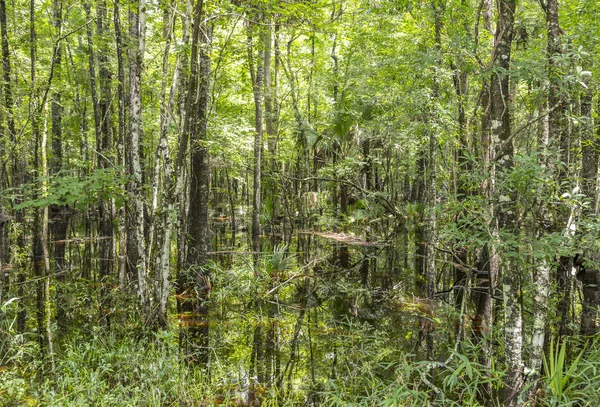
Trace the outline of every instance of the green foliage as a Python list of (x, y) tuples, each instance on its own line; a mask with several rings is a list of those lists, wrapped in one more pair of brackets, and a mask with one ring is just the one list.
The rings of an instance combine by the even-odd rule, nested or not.
[(544, 365), (546, 376), (544, 381), (548, 395), (546, 405), (553, 407), (563, 407), (578, 405), (597, 405), (600, 401), (600, 389), (598, 385), (598, 376), (600, 372), (600, 349), (596, 340), (590, 347), (586, 346), (571, 357), (567, 350), (568, 340), (556, 341), (552, 338), (549, 349), (548, 357), (544, 357)]
[(18, 333), (16, 328), (17, 316), (21, 299), (14, 297), (0, 305), (0, 366), (18, 366), (29, 358), (33, 352), (33, 344), (26, 341), (23, 333)]
[(136, 405), (157, 406), (178, 404), (185, 405), (189, 400), (202, 399), (204, 392), (208, 392), (206, 387), (197, 385), (201, 383), (199, 376), (181, 370), (178, 360), (176, 341), (166, 335), (149, 342), (111, 336), (94, 335), (91, 339), (84, 341), (75, 340), (65, 345), (64, 356), (57, 360), (55, 375), (56, 381), (42, 380), (41, 386), (33, 386), (34, 378), (30, 378), (22, 393), (12, 398), (14, 405), (74, 406), (100, 405), (105, 406), (132, 406)]
[[(128, 180), (121, 167), (113, 167), (104, 169), (96, 169), (86, 176), (63, 174), (58, 174), (47, 180), (39, 180), (34, 183), (25, 185), (19, 191), (9, 190), (4, 192), (4, 197), (14, 199), (18, 197), (21, 202), (15, 205), (14, 209), (18, 210), (32, 208), (41, 208), (56, 205), (62, 206), (67, 205), (80, 209), (84, 209), (89, 205), (97, 203), (101, 199), (114, 199), (117, 209), (124, 205), (126, 197), (124, 187)], [(40, 182), (48, 182), (47, 192), (44, 197), (34, 198), (41, 194), (38, 190)]]
[(26, 340), (25, 336), (21, 333), (17, 332), (16, 327), (17, 315), (20, 298), (12, 298), (0, 305), (0, 405), (7, 406), (16, 406), (21, 405), (20, 401), (26, 399), (26, 393), (28, 388), (27, 381), (33, 371), (35, 371), (36, 364), (32, 362), (37, 352), (35, 344)]
[[(213, 37), (199, 48), (211, 58), (207, 148), (211, 158), (210, 206), (216, 215), (228, 214), (227, 207), (247, 209), (252, 192), (254, 105), (247, 49), (248, 34), (252, 34), (255, 70), (263, 61), (258, 60), (267, 28), (272, 30), (271, 78), (277, 122), (273, 134), (264, 134), (262, 223), (286, 241), (245, 257), (244, 213), (236, 218), (239, 234), (234, 248), (226, 247), (226, 261), (215, 254), (209, 264), (191, 266), (210, 275), (209, 320), (210, 373), (179, 364), (174, 315), (165, 334), (140, 334), (143, 314), (135, 300), (135, 271), (121, 268), (127, 289), (116, 288), (117, 268), (126, 265), (122, 223), (115, 232), (110, 260), (99, 257), (111, 251), (92, 239), (103, 228), (94, 212), (99, 200), (112, 200), (118, 210), (126, 203), (127, 167), (96, 168), (102, 154), (128, 161), (127, 130), (122, 134), (116, 108), (131, 109), (119, 94), (117, 71), (119, 62), (128, 70), (130, 38), (126, 35), (125, 61), (118, 61), (110, 2), (103, 35), (99, 33), (101, 2), (91, 4), (92, 25), (77, 1), (65, 5), (61, 32), (53, 25), (53, 1), (37, 2), (32, 16), (37, 30), (37, 72), (27, 72), (31, 57), (29, 5), (19, 0), (8, 3), (8, 47), (14, 70), (2, 90), (0, 137), (2, 205), (12, 211), (7, 222), (10, 261), (19, 267), (19, 278), (29, 278), (34, 230), (31, 213), (53, 205), (75, 208), (69, 231), (74, 241), (86, 232), (84, 246), (69, 246), (64, 256), (69, 268), (60, 281), (54, 280), (55, 265), (50, 258), (46, 311), (52, 321), (60, 304), (69, 319), (69, 333), (57, 333), (56, 372), (49, 372), (49, 359), (38, 363), (38, 335), (48, 335), (35, 318), (43, 292), (9, 301), (0, 308), (0, 405), (214, 405), (217, 394), (231, 400), (247, 389), (254, 362), (265, 353), (253, 336), (274, 332), (284, 388), (268, 388), (262, 405), (387, 406), (479, 406), (484, 384), (499, 395), (504, 374), (501, 326), (494, 326), (491, 369), (477, 360), (491, 350), (464, 340), (455, 347), (443, 346), (456, 340), (455, 321), (475, 314), (476, 301), (466, 300), (462, 316), (452, 302), (456, 293), (455, 248), (465, 253), (464, 267), (479, 267), (483, 248), (493, 243), (501, 262), (501, 274), (518, 271), (522, 310), (531, 310), (535, 291), (532, 277), (541, 260), (556, 267), (557, 257), (600, 250), (600, 217), (579, 215), (591, 211), (593, 199), (579, 192), (582, 148), (595, 145), (595, 136), (579, 143), (596, 119), (583, 117), (582, 95), (588, 90), (595, 104), (600, 44), (597, 0), (560, 1), (563, 52), (547, 56), (546, 14), (537, 2), (519, 2), (509, 71), (489, 63), (497, 44), (481, 2), (452, 0), (419, 2), (408, 0), (205, 2), (200, 38)], [(140, 145), (144, 186), (138, 197), (147, 211), (144, 228), (149, 292), (158, 287), (155, 259), (160, 235), (166, 195), (151, 203), (151, 183), (165, 189), (164, 161), (159, 163), (153, 179), (161, 119), (169, 115), (168, 150), (173, 163), (185, 138), (190, 42), (184, 35), (186, 2), (147, 2), (146, 45), (141, 78), (143, 136)], [(599, 354), (596, 344), (573, 356), (563, 342), (551, 345), (543, 382), (547, 405), (600, 404), (597, 390)], [(497, 139), (489, 145), (489, 81), (492, 75), (508, 76), (514, 165), (505, 167), (486, 155), (497, 148)], [(545, 143), (550, 78), (565, 95), (568, 130)], [(359, 247), (291, 235), (288, 228), (351, 233), (384, 242), (386, 247)], [(436, 253), (435, 299), (425, 298), (423, 270), (413, 266), (421, 260), (417, 248)], [(111, 128), (109, 140), (96, 140), (92, 89), (110, 108), (102, 122)], [(434, 359), (425, 361), (422, 341), (425, 323), (433, 325)], [(185, 171), (181, 196), (173, 197), (178, 209), (167, 215), (185, 214), (186, 192), (195, 175)], [(112, 328), (98, 329), (98, 311), (107, 293)], [(90, 51), (97, 53), (92, 68), (105, 64), (111, 77), (90, 77)], [(437, 224), (435, 249), (423, 233), (435, 210)], [(31, 180), (31, 174), (41, 174), (42, 150), (46, 148), (52, 176)], [(25, 332), (16, 332), (17, 303), (28, 311)], [(565, 221), (572, 214), (580, 228), (574, 238), (564, 233)], [(174, 91), (175, 112), (164, 111), (163, 89)], [(62, 169), (74, 164), (77, 169), (59, 172), (51, 163), (60, 153), (54, 142), (61, 141)], [(101, 261), (118, 260), (103, 282), (97, 268)], [(437, 200), (430, 209), (425, 197), (434, 173)], [(63, 109), (62, 123), (54, 122), (50, 108), (57, 101)], [(508, 214), (514, 223), (495, 231), (499, 213)], [(215, 252), (230, 236), (214, 228)], [(12, 84), (15, 109), (9, 112), (3, 96)], [(549, 307), (552, 328), (560, 295), (551, 295)], [(428, 162), (430, 135), (435, 136), (436, 164)], [(173, 20), (173, 40), (167, 53), (164, 32)], [(440, 43), (435, 35), (436, 6), (440, 13)], [(496, 302), (494, 324), (501, 325), (501, 302)], [(528, 338), (532, 320), (525, 312), (524, 337)], [(46, 106), (39, 105), (51, 72)], [(15, 120), (16, 134), (6, 132), (9, 117)], [(591, 255), (585, 259), (587, 271), (598, 266)], [(124, 1), (121, 18), (125, 26), (129, 5)], [(568, 132), (570, 151), (559, 151)], [(177, 271), (172, 258), (170, 280), (175, 284)], [(579, 311), (576, 289), (569, 299)], [(12, 286), (10, 296), (20, 296), (20, 286)], [(59, 40), (61, 55), (51, 54)], [(185, 222), (174, 221), (185, 235)], [(53, 301), (60, 288), (62, 303)], [(557, 69), (548, 70), (549, 56)], [(348, 203), (341, 211), (342, 192)]]

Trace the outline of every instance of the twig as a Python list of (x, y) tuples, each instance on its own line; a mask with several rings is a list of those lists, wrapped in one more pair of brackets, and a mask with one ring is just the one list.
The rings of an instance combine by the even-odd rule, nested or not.
[(304, 277), (310, 278), (315, 276), (311, 275), (305, 274), (295, 274), (289, 278), (285, 281), (270, 290), (266, 293), (266, 295), (270, 295), (289, 282), (297, 278)]
[(282, 283), (268, 291), (266, 295), (269, 295), (273, 293), (281, 287), (293, 280), (300, 277), (314, 278), (315, 276), (314, 275), (300, 274), (302, 271), (308, 268), (313, 267), (319, 262), (324, 260), (326, 258), (324, 257), (322, 258), (314, 259), (312, 260), (308, 263), (300, 268), (297, 273), (292, 276)]
[(18, 286), (46, 279), (50, 277), (56, 276), (68, 273), (71, 270), (63, 270), (58, 272), (44, 276), (35, 278), (12, 284), (14, 286)]

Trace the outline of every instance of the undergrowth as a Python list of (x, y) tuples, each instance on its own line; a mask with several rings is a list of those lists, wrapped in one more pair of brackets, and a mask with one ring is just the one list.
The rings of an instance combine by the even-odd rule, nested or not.
[[(215, 362), (207, 369), (193, 369), (179, 362), (176, 338), (167, 333), (150, 339), (137, 340), (111, 335), (97, 334), (87, 341), (74, 341), (67, 343), (55, 361), (55, 372), (51, 371), (48, 363), (43, 364), (14, 360), (4, 367), (0, 375), (0, 406), (183, 406), (242, 405), (247, 396), (247, 380), (242, 371), (229, 370)], [(318, 392), (308, 393), (303, 391), (301, 386), (293, 387), (284, 395), (269, 391), (262, 392), (263, 406), (277, 406), (292, 405), (409, 407), (416, 406), (480, 406), (482, 384), (487, 383), (497, 392), (501, 391), (502, 372), (489, 372), (481, 365), (460, 354), (456, 354), (448, 365), (429, 365), (425, 362), (412, 362), (407, 358), (389, 366), (377, 366), (394, 371), (391, 379), (365, 373), (355, 377), (331, 380)], [(600, 349), (596, 347), (585, 348), (568, 361), (565, 342), (551, 345), (546, 367), (547, 374), (543, 377), (536, 405), (557, 407), (568, 406), (600, 406)], [(534, 405), (532, 399), (525, 405)], [(498, 400), (492, 405), (501, 405)]]
[[(215, 352), (208, 367), (191, 367), (181, 362), (176, 332), (146, 333), (121, 331), (109, 333), (99, 327), (86, 334), (72, 335), (60, 346), (52, 362), (48, 356), (40, 362), (36, 341), (17, 334), (15, 328), (16, 302), (8, 301), (0, 309), (0, 406), (179, 406), (201, 407), (217, 405), (245, 406), (249, 395), (248, 361), (237, 359), (237, 364)], [(293, 379), (278, 389), (256, 388), (264, 407), (297, 406), (371, 406), (394, 407), (439, 406), (500, 406), (504, 373), (502, 355), (494, 355), (490, 369), (477, 362), (481, 350), (466, 340), (457, 352), (449, 347), (444, 363), (423, 361), (413, 354), (375, 354), (379, 346), (368, 347), (365, 343), (358, 349), (338, 353), (339, 360), (356, 361), (362, 351), (364, 363), (347, 362), (338, 374), (323, 382)], [(538, 388), (533, 399), (527, 399), (528, 390), (523, 393), (523, 405), (556, 407), (600, 405), (600, 342), (582, 343), (565, 340), (558, 342), (551, 340), (544, 364), (544, 373), (537, 383)], [(301, 367), (295, 377), (309, 377), (307, 367)], [(484, 398), (483, 388), (491, 389), (492, 395)]]

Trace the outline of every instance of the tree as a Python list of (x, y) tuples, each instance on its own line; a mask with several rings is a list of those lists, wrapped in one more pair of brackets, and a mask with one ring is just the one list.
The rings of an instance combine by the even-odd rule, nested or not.
[(189, 205), (190, 221), (187, 233), (187, 245), (188, 249), (184, 269), (179, 270), (177, 283), (178, 313), (180, 321), (180, 343), (185, 353), (186, 359), (189, 363), (207, 364), (209, 356), (208, 346), (209, 320), (208, 299), (211, 289), (211, 285), (207, 255), (209, 240), (208, 203), (210, 170), (209, 165), (209, 153), (206, 144), (207, 140), (208, 106), (210, 86), (210, 72), (211, 66), (208, 51), (211, 41), (211, 29), (203, 22), (206, 15), (203, 0), (197, 0), (194, 6), (191, 45), (190, 69), (185, 112), (184, 138), (189, 139), (190, 149), (190, 180)]
[[(498, 2), (498, 15), (492, 61), (492, 70), (489, 93), (490, 103), (490, 131), (494, 154), (495, 168), (493, 174), (500, 172), (508, 173), (513, 167), (514, 148), (512, 144), (511, 129), (511, 103), (509, 90), (511, 51), (513, 39), (516, 2), (512, 0)], [(521, 309), (518, 300), (520, 288), (519, 283), (520, 279), (518, 265), (505, 259), (503, 263), (502, 277), (504, 310), (504, 321), (507, 365), (509, 369), (504, 390), (504, 400), (505, 406), (516, 406), (520, 403), (519, 399), (523, 384), (523, 323)], [(512, 234), (516, 233), (514, 213), (512, 209), (500, 204), (495, 207), (496, 212), (492, 227), (493, 250), (498, 251), (502, 232)], [(490, 268), (490, 280), (496, 279), (496, 271)], [(495, 179), (490, 179), (491, 184), (495, 183)], [(505, 192), (500, 190), (501, 197)]]
[(129, 77), (129, 128), (127, 144), (127, 155), (128, 170), (131, 178), (128, 184), (129, 198), (129, 205), (127, 213), (127, 255), (129, 274), (137, 275), (137, 295), (145, 315), (150, 316), (150, 302), (148, 287), (148, 265), (146, 255), (145, 228), (146, 211), (143, 190), (143, 173), (141, 157), (141, 142), (143, 133), (142, 124), (142, 108), (141, 81), (145, 48), (146, 12), (146, 4), (144, 0), (133, 2), (129, 12), (129, 33), (130, 37), (129, 60), (130, 64)]

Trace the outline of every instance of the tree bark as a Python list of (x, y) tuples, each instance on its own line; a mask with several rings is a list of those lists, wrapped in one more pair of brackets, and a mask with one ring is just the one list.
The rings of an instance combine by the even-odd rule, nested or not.
[[(548, 0), (546, 4), (548, 75), (549, 82), (548, 99), (548, 107), (550, 111), (548, 117), (548, 134), (550, 146), (557, 150), (559, 161), (557, 172), (557, 180), (560, 184), (569, 178), (570, 151), (570, 138), (568, 126), (568, 103), (565, 92), (561, 88), (561, 70), (564, 64), (561, 60), (563, 52), (559, 19), (558, 0)], [(572, 299), (572, 278), (571, 274), (572, 260), (568, 257), (560, 256), (556, 276), (560, 295), (558, 310), (560, 316), (559, 331), (560, 336), (571, 334), (571, 322), (570, 311)], [(567, 207), (560, 208), (555, 221), (555, 228), (558, 233), (563, 229), (569, 216)]]
[[(178, 194), (177, 188), (182, 182), (179, 178), (181, 172), (179, 168), (173, 169), (172, 159), (168, 149), (168, 131), (174, 111), (178, 86), (180, 82), (179, 78), (181, 74), (181, 58), (178, 54), (168, 98), (166, 96), (166, 80), (162, 83), (161, 98), (163, 102), (161, 106), (161, 117), (160, 136), (157, 154), (157, 160), (162, 159), (164, 171), (164, 183), (161, 199), (162, 206), (159, 211), (159, 218), (152, 221), (158, 224), (155, 231), (157, 237), (156, 268), (157, 290), (156, 294), (158, 306), (158, 325), (163, 328), (167, 328), (167, 306), (170, 289), (170, 250), (175, 218), (177, 213), (175, 205)], [(168, 19), (169, 21), (166, 34), (166, 43), (163, 64), (163, 74), (166, 79), (168, 70), (168, 58), (173, 30), (175, 14), (171, 14)], [(188, 23), (183, 26), (184, 31), (183, 38), (188, 37)], [(155, 173), (155, 177), (159, 177), (159, 173)], [(158, 179), (154, 183), (158, 186)]]
[[(436, 161), (438, 144), (437, 139), (437, 127), (434, 122), (436, 115), (437, 106), (439, 95), (439, 80), (434, 76), (431, 112), (430, 116), (429, 137), (428, 168), (427, 191), (426, 236), (427, 241), (426, 246), (426, 262), (425, 266), (427, 299), (432, 303), (435, 301), (436, 281), (436, 260), (435, 253), (437, 242), (437, 215), (436, 211), (437, 201), (437, 187), (436, 183), (437, 177), (437, 165)], [(437, 55), (437, 62), (441, 66), (441, 41), (442, 19), (443, 6), (440, 1), (436, 1), (434, 5), (435, 27), (435, 43)], [(428, 320), (427, 339), (426, 337), (428, 359), (433, 361), (434, 355), (433, 325)]]
[[(16, 143), (16, 135), (14, 119), (13, 104), (13, 95), (11, 83), (11, 69), (9, 45), (7, 27), (7, 21), (6, 4), (5, 0), (0, 0), (0, 24), (2, 56), (2, 60), (4, 87), (3, 91), (4, 95), (5, 110), (6, 114), (8, 135), (11, 142)], [(10, 155), (14, 157), (14, 153)]]
[[(491, 137), (494, 150), (494, 159), (498, 174), (511, 172), (513, 165), (513, 148), (511, 136), (511, 121), (509, 83), (509, 74), (514, 26), (514, 17), (516, 4), (516, 0), (500, 0), (492, 63), (494, 70), (490, 80), (490, 101)], [(519, 301), (520, 287), (520, 271), (517, 265), (504, 258), (502, 265), (502, 278), (504, 309), (504, 317), (506, 352), (506, 361), (508, 368), (504, 391), (504, 403), (506, 407), (515, 407), (521, 404), (520, 398), (524, 382), (523, 369), (523, 333), (521, 309)], [(496, 216), (498, 227), (498, 232), (493, 232), (493, 245), (498, 251), (500, 232), (515, 234), (519, 231), (515, 228), (514, 209), (510, 206), (515, 197), (511, 193), (500, 190), (500, 194), (509, 194), (509, 202), (499, 203), (496, 207)]]
[[(45, 299), (44, 280), (41, 278), (44, 276), (43, 257), (43, 209), (36, 206), (33, 228), (33, 243), (32, 252), (34, 276), (39, 279), (36, 286), (36, 304), (37, 336), (40, 349), (40, 360), (44, 359), (46, 348), (46, 343), (44, 335), (45, 307)], [(29, 111), (32, 118), (31, 123), (32, 133), (35, 145), (34, 151), (33, 164), (38, 176), (38, 187), (35, 193), (35, 198), (40, 198), (39, 194), (42, 188), (41, 181), (43, 174), (40, 161), (41, 152), (39, 148), (44, 148), (39, 129), (35, 91), (36, 85), (36, 58), (37, 54), (36, 45), (35, 12), (34, 0), (30, 4), (30, 73), (31, 87), (32, 91), (30, 95), (29, 106)]]
[[(260, 247), (260, 240), (259, 236), (261, 232), (260, 218), (261, 208), (261, 191), (262, 161), (263, 113), (263, 87), (265, 67), (265, 52), (263, 44), (259, 44), (257, 55), (256, 72), (255, 70), (253, 45), (251, 16), (248, 21), (247, 34), (247, 40), (248, 60), (253, 90), (254, 102), (255, 112), (254, 110), (255, 127), (253, 171), (253, 188), (252, 211), (252, 229), (253, 251), (259, 251)], [(257, 11), (256, 16), (263, 14)], [(263, 21), (261, 17), (257, 17), (259, 21)]]
[[(14, 118), (14, 103), (11, 76), (11, 71), (10, 54), (7, 21), (6, 0), (0, 0), (0, 29), (2, 56), (4, 108), (7, 124), (6, 130), (8, 134), (4, 134), (4, 138), (9, 140), (10, 149), (8, 156), (11, 163), (12, 187), (21, 187), (25, 182), (25, 174), (27, 170), (24, 159), (24, 155), (20, 155), (16, 149), (18, 144)], [(18, 295), (23, 298), (25, 294), (23, 283), (26, 275), (24, 260), (15, 261), (17, 278), (17, 282), (20, 283)], [(27, 311), (22, 302), (19, 305), (17, 320), (17, 327), (19, 332), (23, 333), (26, 329)], [(25, 252), (25, 240), (24, 233), (20, 232), (16, 239), (16, 244), (21, 252)], [(15, 222), (23, 224), (24, 218), (22, 211), (17, 211), (15, 218)], [(22, 199), (17, 197), (16, 203), (20, 203)]]
[[(100, 123), (96, 124), (100, 131), (100, 137), (97, 141), (97, 164), (99, 169), (107, 169), (113, 167), (112, 134), (112, 112), (110, 107), (112, 96), (111, 87), (112, 73), (110, 68), (109, 53), (104, 40), (107, 35), (107, 28), (108, 22), (106, 5), (104, 0), (98, 0), (96, 8), (96, 20), (97, 34), (102, 40), (98, 52), (99, 78), (99, 90), (98, 108)], [(100, 278), (102, 295), (101, 313), (103, 314), (106, 325), (110, 327), (110, 288), (114, 267), (114, 231), (112, 211), (112, 203), (110, 198), (100, 198), (98, 205), (99, 213), (99, 228), (101, 237), (100, 244)]]
[[(98, 169), (103, 169), (111, 166), (110, 153), (112, 143), (111, 138), (112, 125), (109, 107), (110, 93), (110, 76), (106, 51), (103, 47), (94, 48), (92, 33), (92, 27), (88, 24), (87, 29), (89, 75), (94, 117), (94, 124), (96, 140), (96, 156)], [(100, 242), (100, 267), (99, 276), (101, 285), (99, 319), (108, 326), (110, 325), (109, 314), (110, 305), (108, 285), (112, 267), (113, 249), (113, 232), (111, 202), (101, 197), (98, 204), (99, 222), (99, 228), (102, 238)], [(104, 2), (100, 0), (97, 5), (96, 12), (96, 29), (99, 36), (105, 35), (106, 9)], [(91, 20), (91, 6), (88, 1), (84, 5), (87, 18)], [(95, 75), (97, 59), (100, 68), (100, 76)], [(96, 59), (95, 49), (100, 50)]]
[[(65, 308), (65, 302), (64, 285), (67, 277), (61, 273), (65, 268), (66, 264), (64, 243), (59, 242), (66, 240), (69, 216), (69, 208), (64, 205), (53, 205), (50, 209), (52, 222), (51, 225), (52, 236), (55, 243), (54, 248), (54, 261), (56, 277), (56, 318), (59, 334), (65, 332), (67, 325), (67, 314)], [(55, 87), (52, 94), (51, 111), (52, 137), (51, 143), (53, 155), (50, 164), (50, 170), (52, 175), (58, 175), (62, 169), (63, 156), (62, 133), (62, 119), (63, 109), (62, 107), (60, 87)], [(62, 32), (62, 2), (59, 0), (54, 0), (52, 4), (53, 8), (53, 25), (57, 36), (60, 37)], [(61, 80), (62, 46), (59, 42), (53, 63), (56, 74), (56, 79)]]
[[(546, 334), (546, 327), (548, 319), (548, 305), (551, 267), (550, 262), (553, 260), (545, 254), (541, 258), (537, 258), (533, 281), (535, 288), (533, 302), (533, 324), (531, 338), (531, 347), (529, 365), (531, 372), (528, 379), (531, 383), (529, 390), (529, 395), (530, 399), (535, 399), (539, 385), (539, 380), (542, 374), (542, 366)], [(542, 103), (538, 115), (539, 122), (537, 132), (538, 139), (537, 152), (542, 159), (541, 166), (544, 169), (548, 168), (546, 160), (548, 144), (547, 121), (540, 115), (545, 114), (545, 108), (547, 108), (547, 103)], [(549, 231), (547, 225), (551, 224), (545, 202), (542, 201), (537, 215), (538, 223), (538, 236), (543, 234)], [(543, 183), (538, 191), (539, 197), (547, 193), (547, 184)]]
[[(275, 224), (279, 215), (279, 195), (277, 182), (274, 182), (275, 176), (277, 169), (276, 157), (278, 124), (277, 103), (278, 74), (279, 55), (275, 56), (275, 69), (274, 73), (275, 81), (272, 80), (272, 71), (271, 67), (273, 42), (273, 30), (271, 26), (278, 24), (271, 19), (266, 19), (267, 24), (264, 28), (265, 32), (264, 39), (264, 104), (265, 126), (270, 163), (268, 168), (272, 176), (268, 178), (267, 191), (267, 196), (271, 203), (271, 224)], [(278, 49), (275, 50), (276, 54), (278, 53)], [(275, 36), (279, 35), (276, 31)]]
[(145, 0), (137, 0), (132, 3), (129, 13), (130, 29), (130, 51), (129, 56), (130, 66), (129, 135), (127, 148), (128, 152), (128, 170), (131, 178), (128, 184), (129, 205), (127, 215), (127, 227), (128, 245), (127, 250), (128, 266), (132, 269), (131, 274), (137, 275), (137, 295), (145, 315), (150, 316), (150, 301), (148, 289), (148, 266), (146, 256), (145, 227), (145, 203), (143, 187), (143, 175), (141, 155), (142, 154), (141, 145), (143, 133), (142, 118), (141, 78), (145, 48), (145, 31), (146, 9)]
[(206, 365), (209, 359), (208, 344), (209, 325), (208, 300), (211, 288), (210, 276), (206, 267), (210, 231), (208, 217), (209, 178), (210, 177), (209, 156), (207, 145), (207, 131), (210, 71), (211, 67), (208, 51), (211, 41), (211, 29), (202, 21), (206, 17), (203, 0), (198, 0), (194, 7), (193, 27), (192, 32), (189, 88), (187, 94), (184, 133), (188, 135), (190, 146), (190, 158), (189, 227), (187, 235), (188, 250), (185, 261), (185, 269), (179, 271), (177, 285), (177, 293), (180, 330), (180, 344), (188, 363)]
[[(122, 32), (120, 18), (120, 7), (119, 0), (114, 0), (113, 17), (114, 24), (117, 64), (117, 104), (118, 118), (116, 147), (118, 165), (126, 167), (128, 161), (125, 149), (125, 136), (127, 127), (126, 123), (127, 117), (127, 105), (125, 87), (125, 72), (123, 52), (123, 45)], [(125, 215), (122, 210), (119, 214), (119, 220), (118, 233), (119, 239), (118, 262), (119, 284), (121, 291), (125, 290), (127, 270), (127, 243), (126, 224), (127, 220)]]
[[(597, 215), (597, 184), (598, 162), (599, 157), (597, 145), (598, 136), (594, 130), (592, 119), (592, 103), (593, 97), (591, 89), (585, 89), (581, 95), (582, 147), (582, 160), (581, 185), (583, 194), (591, 200), (589, 207), (583, 209), (583, 216), (590, 217)], [(585, 250), (582, 260), (582, 264), (578, 264), (583, 288), (583, 295), (580, 334), (586, 336), (594, 336), (599, 329), (597, 322), (597, 311), (600, 304), (600, 278), (598, 268), (600, 256), (596, 247), (591, 247)]]

